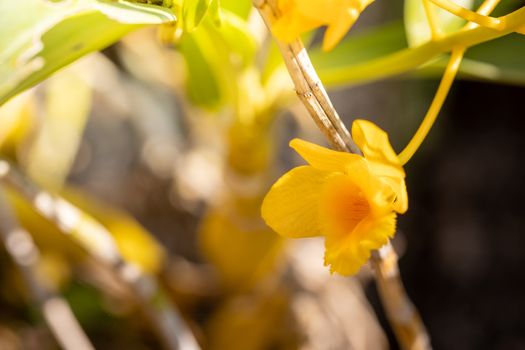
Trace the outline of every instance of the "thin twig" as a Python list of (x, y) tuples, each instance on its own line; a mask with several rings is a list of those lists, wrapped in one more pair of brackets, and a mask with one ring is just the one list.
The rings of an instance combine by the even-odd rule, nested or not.
[[(356, 147), (346, 127), (339, 117), (313, 67), (306, 51), (300, 39), (288, 44), (277, 41), (284, 60), (294, 84), (298, 95), (313, 119), (335, 149), (360, 154), (360, 150)], [(400, 276), (397, 262), (398, 258), (390, 243), (378, 251), (373, 252), (371, 262), (374, 268), (376, 281), (382, 302), (397, 338), (403, 349), (431, 349), (430, 341), (426, 330), (416, 309), (406, 293)], [(273, 0), (254, 0), (254, 5), (259, 11), (269, 28), (279, 15), (278, 8)]]
[[(349, 151), (355, 153), (361, 153), (353, 141), (348, 130), (345, 126), (331, 102), (315, 70), (312, 65), (307, 52), (300, 39), (288, 44), (276, 40), (296, 89), (297, 94), (318, 126), (325, 135), (334, 148), (343, 151)], [(264, 0), (254, 0), (254, 4), (269, 28), (278, 16), (277, 6), (273, 2)]]
[(391, 326), (402, 349), (418, 350), (431, 349), (430, 339), (418, 311), (408, 296), (404, 287), (400, 274), (398, 264), (398, 257), (390, 242), (377, 251), (372, 252), (371, 264), (375, 273), (375, 278), (380, 298)]
[(39, 306), (43, 316), (49, 328), (62, 348), (66, 350), (94, 350), (93, 346), (74, 315), (66, 300), (51, 290), (41, 279), (37, 270), (40, 263), (40, 252), (31, 235), (20, 225), (3, 194), (3, 190), (0, 186), (0, 237), (8, 253), (20, 272), (29, 290), (31, 296)]
[(69, 237), (92, 257), (110, 267), (122, 281), (129, 286), (146, 316), (150, 319), (166, 348), (172, 350), (196, 350), (200, 348), (193, 335), (175, 307), (169, 300), (164, 291), (155, 278), (145, 273), (137, 266), (127, 262), (123, 258), (112, 235), (105, 227), (83, 211), (59, 196), (40, 189), (18, 171), (8, 161), (0, 159), (0, 180), (23, 196), (34, 208), (41, 215), (55, 224), (65, 234)]

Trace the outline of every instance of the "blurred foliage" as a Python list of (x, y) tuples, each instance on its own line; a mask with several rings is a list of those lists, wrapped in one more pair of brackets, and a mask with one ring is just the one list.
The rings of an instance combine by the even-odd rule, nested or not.
[(146, 24), (161, 23), (176, 20), (175, 16), (170, 12), (146, 5), (97, 0), (80, 0), (54, 3), (46, 0), (29, 0), (19, 4), (8, 1), (0, 1), (0, 20), (4, 29), (0, 38), (1, 65), (0, 72), (0, 104), (16, 94), (38, 83), (57, 70), (90, 52), (102, 49), (116, 41), (124, 35)]
[[(49, 288), (64, 296), (97, 348), (160, 348), (159, 334), (173, 331), (154, 322), (156, 314), (175, 316), (174, 324), (184, 324), (172, 304), (178, 306), (199, 342), (209, 349), (315, 349), (316, 331), (326, 337), (327, 328), (333, 329), (333, 343), (343, 349), (354, 341), (375, 349), (386, 348), (384, 335), (363, 299), (361, 287), (354, 279), (328, 283), (329, 275), (308, 265), (316, 254), (288, 244), (265, 225), (259, 214), (261, 200), (284, 163), (290, 164), (289, 155), (278, 155), (282, 135), (300, 132), (313, 135), (314, 126), (306, 122), (297, 107), (292, 86), (277, 47), (248, 0), (73, 0), (69, 1), (25, 0), (20, 2), (0, 0), (0, 162), (20, 171), (39, 190), (59, 195), (108, 232), (124, 260), (113, 267), (96, 260), (91, 251), (60, 225), (72, 217), (58, 211), (46, 219), (23, 186), (1, 185), (22, 226), (31, 233), (40, 252), (38, 274)], [(375, 23), (348, 35), (332, 52), (322, 52), (318, 35), (304, 35), (311, 43), (308, 48), (315, 68), (328, 88), (341, 88), (392, 77), (434, 78), (443, 73), (451, 43), (432, 41), (421, 0), (405, 0), (404, 17), (388, 23)], [(3, 285), (0, 302), (0, 349), (32, 348), (24, 340), (24, 332), (45, 338), (40, 348), (56, 348), (49, 331), (43, 330), (41, 315), (22, 278), (8, 258), (8, 249), (0, 251), (0, 280)], [(461, 78), (525, 85), (525, 36), (514, 33), (470, 47), (460, 68)], [(123, 278), (133, 282), (139, 276), (153, 282), (140, 287), (152, 294), (153, 316), (144, 311)], [(465, 21), (440, 10), (438, 15), (445, 34), (455, 36)], [(524, 5), (519, 1), (506, 1), (496, 10), (503, 15)], [(385, 4), (370, 11), (401, 11), (400, 4)], [(341, 294), (341, 310), (359, 310), (342, 314), (330, 303)], [(119, 144), (122, 134), (103, 134), (124, 129), (131, 141)], [(192, 254), (184, 254), (178, 242), (189, 240)], [(288, 113), (297, 116), (294, 126), (278, 117)], [(464, 0), (461, 5), (474, 10), (480, 2)], [(103, 145), (114, 150), (110, 155), (98, 151)], [(143, 198), (152, 187), (158, 190), (150, 199)], [(103, 54), (80, 58), (103, 49)], [(183, 216), (190, 224), (174, 222)], [(360, 278), (367, 283), (366, 270)], [(82, 224), (78, 230), (90, 233)], [(349, 325), (361, 323), (354, 331)], [(112, 178), (117, 172), (126, 176)]]
[[(405, 14), (404, 12), (404, 21), (406, 30), (407, 40), (411, 47), (420, 45), (431, 40), (432, 39), (424, 4), (422, 1), (414, 0), (407, 0), (404, 3)], [(436, 19), (440, 26), (440, 31), (444, 34), (450, 34), (460, 29), (464, 26), (467, 21), (431, 4), (431, 8), (436, 12)], [(472, 9), (474, 4), (474, 0), (462, 0), (455, 3), (468, 9)]]
[(260, 220), (259, 209), (261, 199), (241, 199), (222, 201), (220, 207), (211, 208), (203, 220), (201, 229), (199, 233), (203, 253), (218, 269), (224, 282), (230, 289), (244, 291), (249, 290), (255, 286), (260, 280), (265, 278), (273, 272), (276, 264), (275, 260), (280, 255), (282, 248), (282, 239), (264, 225)]

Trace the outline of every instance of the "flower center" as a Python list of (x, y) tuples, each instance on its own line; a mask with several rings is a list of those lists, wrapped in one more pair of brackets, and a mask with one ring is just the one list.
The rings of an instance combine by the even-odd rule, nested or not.
[(324, 234), (334, 233), (332, 234), (342, 235), (351, 233), (361, 221), (369, 215), (370, 211), (370, 206), (362, 190), (352, 181), (347, 177), (343, 175), (333, 178), (327, 185), (324, 197), (323, 203), (321, 203), (321, 216), (326, 230), (330, 230)]

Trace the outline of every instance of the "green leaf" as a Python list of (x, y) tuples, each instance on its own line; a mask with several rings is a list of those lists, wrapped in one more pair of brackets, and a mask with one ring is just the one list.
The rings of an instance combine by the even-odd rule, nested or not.
[[(406, 48), (402, 23), (393, 23), (348, 38), (331, 52), (324, 53), (318, 48), (312, 48), (311, 53), (311, 58), (323, 82), (327, 87), (346, 86), (366, 83), (374, 80), (383, 79), (417, 70), (416, 76), (427, 76), (438, 77), (443, 73), (443, 69), (446, 64), (446, 55), (457, 43), (462, 33), (455, 34), (446, 40), (439, 42), (429, 42), (417, 47)], [(525, 57), (525, 36), (517, 34), (511, 34), (476, 45), (468, 49), (466, 55), (466, 59), (460, 67), (460, 77), (473, 78), (498, 82), (517, 84), (525, 84), (523, 57)], [(479, 31), (486, 30), (480, 27)]]
[(89, 81), (94, 79), (94, 67), (96, 60), (96, 56), (92, 56), (87, 60), (83, 60), (61, 71), (46, 81), (45, 86), (45, 102), (40, 109), (40, 118), (39, 125), (30, 145), (26, 145), (26, 155), (23, 160), (26, 172), (34, 181), (48, 189), (59, 190), (63, 185), (72, 165), (83, 135), (84, 128), (91, 110), (92, 102), (92, 88)]
[(322, 77), (330, 71), (365, 63), (371, 60), (379, 58), (403, 49), (407, 47), (403, 25), (401, 22), (393, 22), (350, 37), (346, 39), (330, 52), (323, 52), (320, 47), (315, 47), (310, 50), (310, 57), (320, 76)]
[(257, 44), (248, 27), (248, 23), (236, 15), (228, 11), (223, 11), (222, 18), (223, 20), (222, 25), (214, 30), (218, 34), (219, 38), (216, 39), (221, 41), (230, 53), (230, 60), (233, 60), (232, 65), (237, 63), (242, 67), (244, 67), (251, 63), (255, 58), (257, 48)]
[(252, 8), (252, 2), (249, 0), (220, 0), (221, 9), (222, 8), (226, 9), (228, 10), (235, 14), (244, 19), (247, 19)]
[(0, 4), (0, 105), (4, 103), (11, 97), (38, 83), (62, 67), (91, 52), (107, 47), (131, 31), (148, 24), (158, 24), (176, 20), (175, 16), (167, 9), (155, 6), (118, 1), (98, 0), (76, 0), (56, 2), (45, 0), (26, 0), (18, 2), (2, 0)]
[[(517, 34), (511, 34), (502, 38), (478, 45), (468, 50), (460, 67), (459, 73), (459, 77), (463, 78), (481, 80), (520, 85), (525, 85), (525, 66), (523, 63), (523, 57), (525, 57), (525, 36)], [(421, 69), (419, 73), (424, 76), (440, 76), (447, 64), (448, 56), (447, 56)]]
[(222, 22), (220, 26), (214, 25), (208, 17), (194, 32), (184, 35), (180, 44), (180, 50), (185, 58), (189, 74), (187, 85), (188, 94), (195, 104), (209, 108), (217, 108), (227, 101), (231, 101), (236, 95), (236, 80), (239, 72), (254, 60), (257, 47), (256, 40), (252, 37), (245, 21), (231, 12), (222, 9)]
[(206, 14), (211, 4), (212, 0), (185, 0), (183, 3), (182, 13), (183, 17), (183, 23), (185, 31), (190, 32), (196, 29)]
[(212, 0), (209, 10), (210, 11), (210, 15), (212, 19), (216, 25), (220, 25), (222, 21), (220, 7), (220, 0)]
[[(443, 72), (444, 57), (455, 47), (459, 45), (474, 46), (467, 49), (466, 60), (460, 69), (461, 76), (518, 84), (523, 84), (522, 58), (525, 57), (521, 49), (525, 37), (505, 31), (494, 31), (480, 26), (468, 31), (457, 31), (437, 41), (430, 41), (417, 46), (407, 47), (402, 23), (394, 23), (374, 28), (366, 32), (350, 36), (331, 52), (322, 53), (318, 47), (311, 50), (312, 60), (324, 84), (329, 87), (356, 85), (416, 71), (420, 74), (436, 76)], [(508, 17), (522, 16), (524, 11), (515, 0), (500, 4), (494, 14), (502, 15), (517, 10)]]
[(219, 78), (218, 74), (220, 67), (214, 64), (213, 58), (214, 56), (213, 43), (207, 33), (200, 28), (190, 34), (184, 35), (180, 43), (180, 50), (184, 57), (187, 65), (188, 77), (186, 84), (186, 89), (189, 97), (195, 104), (212, 108), (217, 106), (221, 101), (223, 97), (219, 85)]
[[(420, 45), (431, 40), (431, 33), (428, 20), (426, 14), (423, 3), (424, 0), (405, 0), (404, 4), (404, 17), (407, 39), (410, 47)], [(435, 11), (437, 21), (440, 29), (443, 34), (450, 34), (461, 28), (466, 22), (466, 21), (432, 4), (428, 5)], [(454, 2), (463, 7), (471, 9), (474, 4), (474, 0), (456, 0)]]

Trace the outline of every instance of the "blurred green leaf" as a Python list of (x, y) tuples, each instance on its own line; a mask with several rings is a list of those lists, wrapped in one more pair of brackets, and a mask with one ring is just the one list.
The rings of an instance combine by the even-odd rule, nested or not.
[[(409, 46), (417, 46), (429, 41), (431, 38), (431, 33), (428, 20), (426, 14), (423, 3), (424, 0), (405, 0), (404, 5), (404, 19), (407, 39)], [(439, 27), (443, 34), (450, 34), (461, 28), (466, 22), (466, 21), (432, 4), (429, 5), (435, 12)], [(455, 3), (466, 8), (472, 9), (474, 4), (474, 0), (456, 0)]]
[(222, 9), (222, 22), (220, 26), (216, 26), (208, 20), (204, 21), (195, 31), (184, 36), (181, 41), (180, 49), (185, 58), (189, 73), (187, 84), (188, 94), (194, 103), (207, 108), (216, 108), (229, 99), (235, 98), (236, 82), (237, 73), (253, 61), (257, 47), (255, 40), (250, 33), (245, 21), (231, 12)]
[(62, 70), (46, 81), (45, 103), (40, 112), (40, 121), (38, 129), (35, 133), (33, 142), (28, 146), (27, 154), (24, 160), (27, 174), (38, 184), (52, 190), (58, 191), (62, 186), (68, 174), (79, 146), (87, 119), (91, 110), (92, 98), (92, 89), (89, 81), (93, 79), (95, 59), (92, 55), (89, 60), (82, 60)]
[(210, 11), (210, 15), (212, 19), (216, 25), (220, 25), (222, 20), (221, 16), (220, 5), (220, 0), (212, 0), (209, 11)]
[[(402, 22), (396, 22), (350, 37), (329, 53), (322, 52), (317, 46), (311, 50), (311, 58), (324, 84), (328, 87), (356, 85), (409, 72), (418, 69), (416, 76), (425, 77), (439, 77), (443, 72), (446, 62), (447, 55), (439, 55), (442, 49), (431, 42), (415, 48), (407, 48)], [(525, 36), (517, 34), (511, 34), (506, 36), (477, 45), (467, 50), (466, 56), (460, 68), (460, 77), (506, 83), (525, 85), (525, 68), (522, 61), (525, 56)]]
[[(474, 79), (505, 83), (521, 85), (525, 85), (525, 67), (523, 64), (523, 57), (525, 57), (525, 36), (517, 34), (511, 34), (502, 38), (478, 45), (468, 50), (464, 59), (460, 67), (460, 78)], [(420, 73), (424, 76), (437, 76), (441, 75), (447, 63), (447, 58), (445, 57), (421, 69)]]
[[(523, 6), (523, 0), (506, 0), (500, 2), (495, 9), (491, 12), (491, 16), (498, 17), (508, 14), (511, 12), (516, 10)], [(472, 8), (477, 9), (482, 4), (484, 0), (475, 0), (475, 4)]]
[[(311, 59), (319, 74), (322, 78), (329, 71), (364, 63), (371, 60), (385, 56), (403, 49), (407, 47), (403, 25), (401, 22), (393, 22), (350, 37), (345, 40), (330, 52), (323, 52), (320, 47), (315, 47), (310, 50)], [(331, 82), (324, 79), (325, 84), (331, 85)]]
[(249, 0), (220, 0), (220, 3), (221, 7), (230, 11), (235, 14), (244, 19), (247, 19), (250, 12), (252, 8), (252, 2)]
[(183, 2), (183, 7), (182, 9), (184, 28), (187, 32), (191, 32), (196, 29), (204, 17), (209, 8), (211, 4), (212, 0), (187, 0)]
[(186, 84), (186, 88), (188, 96), (195, 104), (208, 107), (213, 107), (219, 104), (222, 98), (218, 80), (219, 79), (216, 73), (218, 67), (214, 66), (213, 58), (214, 52), (210, 37), (205, 31), (199, 29), (194, 32), (183, 37), (180, 43), (180, 50), (185, 59), (188, 71), (188, 78)]
[(223, 23), (220, 27), (216, 29), (216, 33), (221, 37), (218, 40), (222, 39), (223, 43), (228, 49), (230, 52), (230, 60), (233, 60), (232, 64), (237, 64), (244, 67), (253, 62), (257, 49), (257, 45), (255, 40), (249, 31), (247, 22), (246, 22), (234, 14), (228, 11), (223, 11)]
[(21, 2), (0, 1), (0, 21), (2, 30), (0, 34), (0, 106), (10, 98), (41, 81), (54, 72), (86, 54), (103, 48), (113, 43), (129, 32), (147, 24), (157, 24), (176, 20), (175, 16), (167, 9), (155, 6), (118, 1), (100, 0), (83, 0), (56, 2), (45, 0), (25, 0)]

